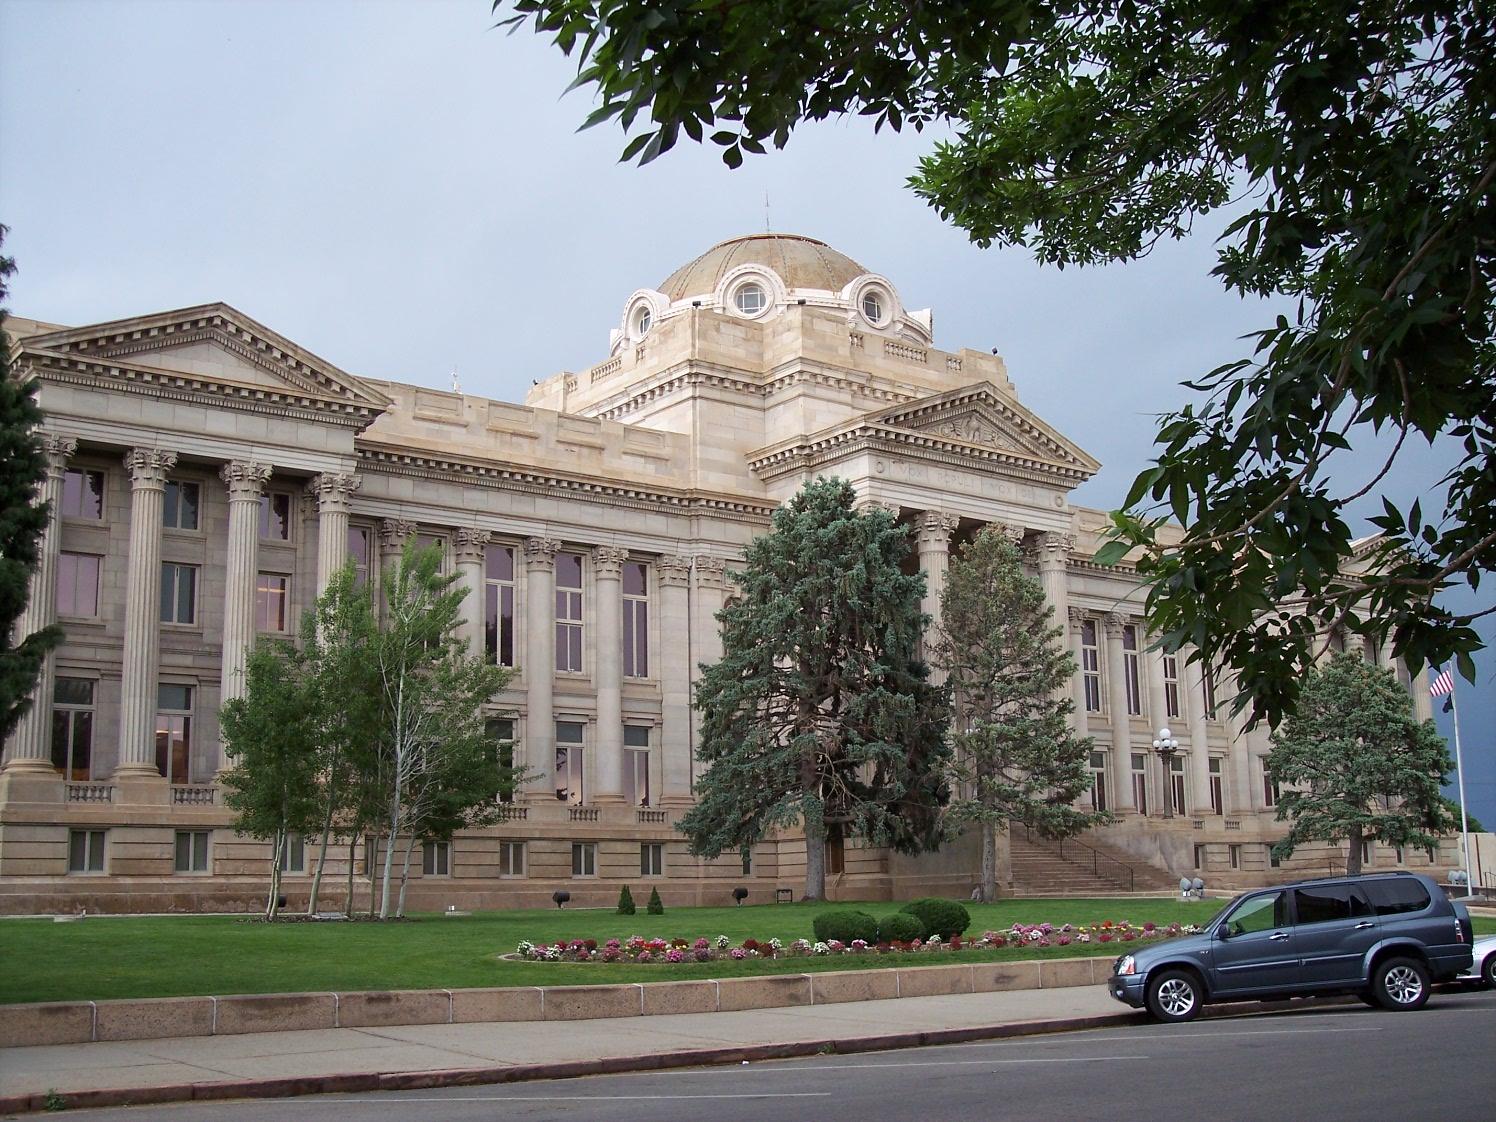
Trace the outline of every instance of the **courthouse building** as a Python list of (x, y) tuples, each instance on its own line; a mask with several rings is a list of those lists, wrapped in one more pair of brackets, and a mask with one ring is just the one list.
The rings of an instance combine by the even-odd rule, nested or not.
[[(935, 348), (930, 312), (907, 309), (894, 283), (811, 238), (760, 234), (723, 243), (625, 301), (601, 362), (538, 382), (523, 405), (358, 377), (222, 303), (73, 328), (12, 318), (14, 368), (39, 380), (52, 518), (22, 633), (58, 621), (67, 638), (48, 660), (33, 708), (6, 744), (0, 780), (0, 910), (244, 909), (263, 901), (269, 846), (234, 834), (214, 777), (224, 765), (216, 711), (241, 690), (246, 649), (259, 638), (289, 637), (329, 576), (352, 557), (371, 581), (412, 535), (437, 544), (467, 589), (465, 629), (474, 650), (518, 673), (492, 704), (492, 729), (536, 775), (491, 827), (425, 846), (413, 872), (412, 907), (545, 906), (558, 888), (582, 904), (612, 903), (621, 884), (659, 888), (666, 902), (724, 902), (739, 884), (757, 901), (803, 885), (803, 846), (792, 833), (711, 863), (691, 857), (674, 825), (692, 800), (696, 730), (689, 699), (698, 664), (720, 657), (716, 619), (743, 547), (807, 478), (837, 475), (908, 526), (934, 617), (950, 551), (987, 523), (1019, 536), (1076, 653), (1075, 726), (1094, 740), (1092, 800), (1118, 821), (1085, 839), (1102, 854), (1139, 874), (1244, 883), (1269, 878), (1275, 790), (1262, 768), (1269, 741), (1229, 717), (1230, 684), (1149, 649), (1135, 573), (1092, 562), (1107, 518), (1068, 499), (1101, 465), (1023, 404), (999, 356)], [(828, 855), (832, 895), (900, 897), (932, 891), (965, 896), (980, 875), (973, 846), (960, 842), (917, 860), (833, 838)], [(304, 898), (316, 849), (306, 838), (284, 860), (291, 905)], [(335, 905), (350, 859), (362, 873), (367, 854), (338, 845), (328, 868)], [(1168, 762), (1150, 746), (1165, 724), (1181, 744)], [(1293, 865), (1318, 872), (1335, 856), (1314, 848)], [(1413, 685), (1419, 715), (1430, 713), (1421, 674)]]

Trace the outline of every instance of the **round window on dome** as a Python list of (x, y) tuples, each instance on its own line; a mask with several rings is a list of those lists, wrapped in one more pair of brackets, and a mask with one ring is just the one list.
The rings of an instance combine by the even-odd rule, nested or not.
[(883, 322), (885, 314), (884, 296), (877, 290), (870, 290), (864, 293), (861, 303), (862, 311), (866, 319), (874, 325), (879, 325)]
[(652, 324), (652, 314), (649, 307), (645, 306), (638, 309), (635, 316), (635, 331), (637, 336), (641, 338), (647, 334)]
[(752, 316), (760, 314), (767, 305), (767, 299), (765, 291), (762, 286), (756, 283), (747, 283), (737, 289), (734, 295), (734, 303), (739, 312), (745, 315)]

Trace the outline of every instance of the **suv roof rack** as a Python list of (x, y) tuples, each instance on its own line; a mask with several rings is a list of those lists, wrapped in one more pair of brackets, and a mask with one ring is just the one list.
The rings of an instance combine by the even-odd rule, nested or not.
[(1362, 879), (1393, 877), (1409, 877), (1418, 875), (1410, 870), (1383, 870), (1374, 872), (1355, 874), (1340, 874), (1335, 876), (1311, 878), (1285, 882), (1283, 886), (1291, 886), (1349, 879), (1353, 878)]

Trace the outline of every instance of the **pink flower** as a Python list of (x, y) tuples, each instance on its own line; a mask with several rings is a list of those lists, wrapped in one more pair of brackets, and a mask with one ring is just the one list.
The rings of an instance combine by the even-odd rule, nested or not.
[(667, 961), (673, 963), (680, 963), (683, 959), (683, 952), (678, 948), (672, 948), (667, 952), (666, 957)]
[(736, 960), (741, 960), (748, 957), (748, 952), (741, 948), (735, 948), (730, 951), (730, 957)]
[(651, 961), (653, 957), (650, 951), (646, 950), (641, 950), (638, 955), (636, 961), (643, 963)]

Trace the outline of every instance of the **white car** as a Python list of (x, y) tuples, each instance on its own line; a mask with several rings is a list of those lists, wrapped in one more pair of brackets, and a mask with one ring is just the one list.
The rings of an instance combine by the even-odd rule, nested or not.
[(1485, 935), (1475, 939), (1473, 943), (1473, 963), (1469, 972), (1459, 976), (1458, 982), (1469, 984), (1473, 983), (1484, 989), (1496, 988), (1496, 935)]

